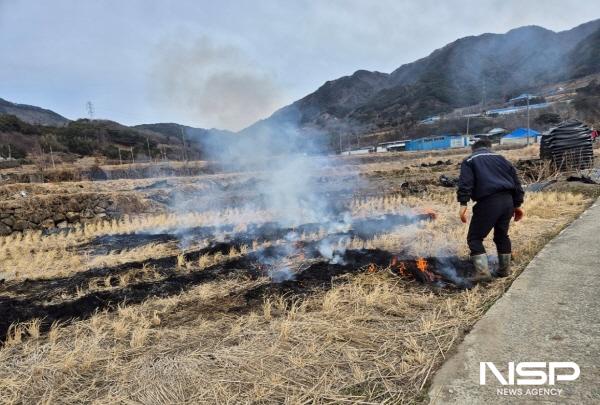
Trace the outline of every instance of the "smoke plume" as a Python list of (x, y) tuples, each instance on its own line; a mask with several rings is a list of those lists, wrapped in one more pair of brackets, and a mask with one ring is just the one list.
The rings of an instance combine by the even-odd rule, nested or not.
[(205, 127), (215, 127), (238, 130), (268, 115), (281, 105), (281, 92), (273, 76), (260, 68), (243, 52), (235, 46), (218, 44), (207, 37), (202, 37), (191, 42), (187, 40), (165, 40), (158, 45), (156, 62), (152, 69), (152, 96), (162, 106), (190, 122), (198, 122)]

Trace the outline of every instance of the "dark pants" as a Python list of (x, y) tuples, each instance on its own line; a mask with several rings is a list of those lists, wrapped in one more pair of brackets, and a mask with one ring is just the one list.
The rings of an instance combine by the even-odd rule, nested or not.
[(467, 238), (468, 245), (471, 251), (471, 255), (481, 254), (485, 253), (485, 249), (483, 245), (483, 240), (494, 228), (494, 235), (493, 240), (496, 245), (498, 254), (504, 254), (511, 253), (511, 242), (508, 235), (509, 225), (511, 219), (514, 213), (514, 207), (512, 194), (508, 192), (502, 192), (484, 198), (477, 202), (473, 208), (473, 216), (469, 228)]

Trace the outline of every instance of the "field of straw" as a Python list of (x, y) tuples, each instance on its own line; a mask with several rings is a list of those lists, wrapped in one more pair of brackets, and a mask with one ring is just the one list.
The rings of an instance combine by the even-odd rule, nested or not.
[[(511, 226), (515, 260), (515, 275), (467, 290), (434, 289), (414, 280), (395, 276), (383, 265), (335, 278), (329, 287), (303, 294), (267, 294), (249, 305), (246, 292), (271, 282), (266, 278), (255, 279), (233, 275), (206, 281), (174, 295), (149, 298), (133, 305), (125, 300), (113, 310), (101, 310), (82, 320), (54, 324), (46, 331), (40, 318), (12, 326), (0, 351), (0, 403), (141, 403), (150, 404), (199, 403), (413, 403), (423, 400), (426, 386), (446, 356), (548, 240), (568, 224), (591, 203), (590, 197), (568, 192), (527, 193), (524, 220)], [(176, 273), (187, 274), (200, 273), (216, 263), (226, 263), (279, 240), (244, 245), (227, 253), (219, 252), (190, 261), (179, 243), (157, 242), (93, 254), (85, 245), (94, 238), (174, 227), (184, 224), (189, 228), (227, 222), (242, 231), (258, 213), (233, 209), (199, 214), (141, 216), (83, 226), (72, 232), (46, 236), (36, 233), (0, 238), (1, 277), (10, 285), (38, 279), (67, 278), (100, 267), (124, 266), (163, 257), (177, 256)], [(453, 189), (438, 189), (416, 196), (387, 195), (354, 199), (349, 208), (356, 218), (428, 208), (437, 212), (437, 219), (393, 230), (368, 240), (353, 239), (344, 242), (348, 248), (405, 251), (424, 258), (449, 253), (466, 259), (468, 254), (465, 241), (467, 227), (458, 220)], [(133, 272), (120, 272), (117, 280), (105, 275), (78, 286), (76, 292), (52, 299), (65, 300), (123, 289), (143, 279), (161, 283), (163, 275), (146, 266)], [(186, 251), (201, 248), (207, 241), (195, 240)], [(317, 240), (320, 235), (302, 234), (302, 240)], [(271, 213), (263, 212), (257, 215), (268, 222)], [(490, 253), (495, 253), (490, 237), (486, 244)]]

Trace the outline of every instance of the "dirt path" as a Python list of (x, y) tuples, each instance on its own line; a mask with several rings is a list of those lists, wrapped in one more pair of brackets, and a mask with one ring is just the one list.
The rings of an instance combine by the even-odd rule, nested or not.
[[(467, 336), (456, 352), (436, 374), (429, 392), (431, 404), (561, 403), (578, 404), (600, 403), (600, 304), (600, 249), (598, 236), (600, 229), (600, 199), (595, 204), (546, 246), (534, 259), (502, 298), (497, 301)], [(493, 362), (503, 376), (507, 378), (509, 362), (555, 362), (575, 362), (580, 368), (580, 376), (574, 381), (557, 381), (555, 385), (501, 385), (490, 370), (486, 368), (486, 385), (480, 385), (480, 362)], [(558, 369), (556, 374), (572, 374), (572, 369)], [(515, 381), (520, 377), (515, 371)]]

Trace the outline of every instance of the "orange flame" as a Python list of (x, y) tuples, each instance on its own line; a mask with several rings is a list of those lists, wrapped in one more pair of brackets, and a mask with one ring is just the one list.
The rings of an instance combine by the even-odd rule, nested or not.
[(370, 265), (369, 263), (368, 270), (367, 268), (368, 273), (372, 273), (376, 272), (377, 268), (376, 267), (372, 262)]
[(419, 257), (416, 261), (416, 265), (419, 271), (424, 272), (428, 271), (427, 270), (428, 265), (426, 259)]
[(406, 267), (404, 262), (399, 261), (398, 257), (397, 256), (393, 256), (390, 263), (390, 267), (393, 268), (397, 269), (398, 274), (403, 275), (407, 275)]

